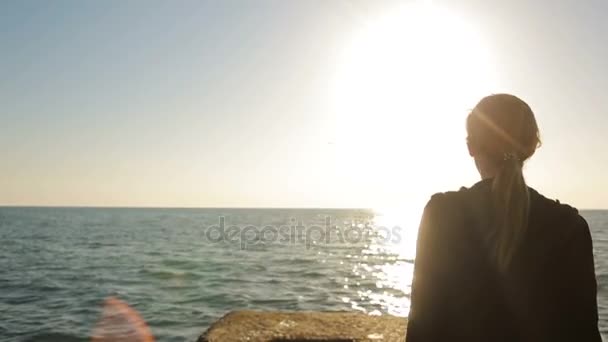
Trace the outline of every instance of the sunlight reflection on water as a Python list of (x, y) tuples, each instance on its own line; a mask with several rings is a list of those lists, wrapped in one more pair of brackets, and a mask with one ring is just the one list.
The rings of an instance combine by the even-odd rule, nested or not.
[[(415, 209), (409, 212), (384, 210), (375, 212), (370, 226), (379, 234), (372, 237), (359, 256), (346, 255), (350, 259), (355, 259), (352, 268), (352, 274), (356, 279), (344, 279), (345, 288), (354, 285), (358, 288), (356, 298), (343, 297), (343, 301), (351, 304), (351, 308), (365, 312), (371, 315), (380, 315), (384, 312), (392, 315), (405, 317), (409, 314), (411, 286), (416, 248), (416, 239), (420, 214)], [(367, 303), (374, 307), (381, 307), (382, 311), (375, 309), (367, 310), (359, 303)], [(388, 237), (380, 232), (385, 232), (393, 236)]]

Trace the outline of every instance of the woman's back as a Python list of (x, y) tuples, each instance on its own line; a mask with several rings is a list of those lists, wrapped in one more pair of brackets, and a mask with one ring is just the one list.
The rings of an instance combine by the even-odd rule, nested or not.
[(428, 341), (601, 341), (597, 325), (596, 284), (590, 233), (586, 222), (574, 208), (546, 198), (529, 188), (529, 217), (526, 231), (507, 271), (498, 270), (493, 254), (496, 236), (492, 234), (494, 221), (492, 214), (492, 179), (487, 179), (468, 189), (433, 196), (425, 210), (419, 234), (412, 295), (412, 304), (407, 334), (407, 342)]
[(540, 143), (540, 134), (534, 113), (524, 101), (510, 94), (497, 94), (484, 97), (467, 116), (467, 147), (483, 180), (469, 189), (434, 196), (426, 207), (419, 233), (411, 299), (412, 303), (406, 341), (601, 341), (597, 326), (596, 283), (591, 239), (587, 223), (573, 208), (545, 198), (526, 185), (522, 166), (535, 152)]

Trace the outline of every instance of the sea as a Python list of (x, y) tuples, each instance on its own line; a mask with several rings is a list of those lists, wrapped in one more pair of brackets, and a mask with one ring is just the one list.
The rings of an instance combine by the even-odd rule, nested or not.
[[(99, 321), (107, 298), (117, 298), (138, 312), (158, 341), (194, 341), (213, 322), (231, 310), (245, 309), (264, 310), (355, 310), (371, 315), (407, 316), (419, 213), (387, 213), (371, 210), (331, 209), (201, 209), (0, 207), (0, 341), (88, 341)], [(590, 225), (594, 243), (601, 331), (607, 341), (608, 331), (608, 211), (581, 211)]]

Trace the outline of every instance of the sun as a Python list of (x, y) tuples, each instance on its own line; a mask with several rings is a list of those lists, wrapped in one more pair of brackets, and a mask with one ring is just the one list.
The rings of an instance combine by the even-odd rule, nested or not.
[(412, 195), (428, 195), (430, 191), (451, 184), (470, 171), (464, 143), (464, 117), (480, 98), (496, 89), (497, 78), (489, 51), (474, 23), (446, 8), (426, 2), (407, 5), (394, 9), (360, 28), (339, 54), (333, 88), (333, 107), (336, 119), (335, 130), (336, 157), (345, 177), (368, 193), (384, 202), (391, 203), (405, 191)]

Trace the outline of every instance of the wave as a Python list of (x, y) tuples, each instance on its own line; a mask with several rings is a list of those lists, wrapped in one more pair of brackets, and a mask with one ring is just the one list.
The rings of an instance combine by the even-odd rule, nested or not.
[(29, 336), (20, 341), (27, 342), (83, 342), (88, 341), (88, 338), (83, 336), (79, 336), (71, 334), (66, 334), (58, 332), (48, 332), (44, 333), (40, 333), (32, 336)]
[(189, 271), (169, 270), (152, 270), (144, 268), (138, 272), (138, 273), (148, 277), (160, 280), (169, 280), (173, 279), (188, 280), (193, 280), (201, 278), (201, 275), (197, 273)]

